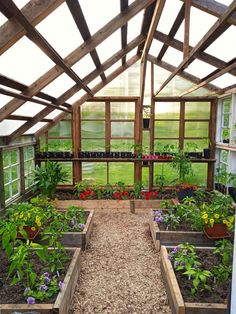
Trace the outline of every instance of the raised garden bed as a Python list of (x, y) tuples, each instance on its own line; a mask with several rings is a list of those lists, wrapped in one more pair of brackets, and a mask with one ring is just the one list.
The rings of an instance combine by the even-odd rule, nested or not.
[(161, 230), (157, 223), (153, 219), (153, 210), (149, 210), (149, 225), (151, 234), (155, 248), (159, 251), (162, 245), (170, 246), (177, 245), (181, 243), (190, 242), (188, 243), (193, 244), (199, 246), (214, 246), (214, 241), (207, 238), (204, 232), (190, 231)]
[(77, 282), (79, 276), (80, 270), (81, 249), (78, 248), (74, 249), (69, 249), (70, 250), (74, 251), (71, 261), (64, 278), (61, 291), (57, 295), (55, 302), (51, 303), (21, 304), (0, 304), (0, 314), (7, 314), (14, 313), (17, 311), (21, 313), (26, 311), (27, 313), (31, 312), (43, 314), (51, 314), (49, 313), (58, 314), (64, 314), (69, 312), (70, 302), (72, 298)]
[(166, 246), (161, 246), (161, 270), (168, 297), (171, 309), (173, 314), (195, 314), (199, 313), (204, 314), (227, 314), (227, 305), (223, 303), (207, 303), (199, 301), (200, 302), (187, 302), (185, 301), (181, 291), (173, 268), (171, 263), (168, 259), (168, 254)]
[[(87, 247), (92, 231), (93, 227), (94, 215), (94, 210), (89, 210), (91, 211), (85, 211), (85, 216), (87, 217), (85, 225), (83, 231), (77, 232), (63, 232), (60, 241), (65, 247), (76, 247), (80, 248), (84, 251)], [(40, 235), (38, 239), (37, 237), (37, 242), (45, 244), (45, 242), (41, 241)], [(73, 200), (73, 204), (74, 206), (74, 202)]]

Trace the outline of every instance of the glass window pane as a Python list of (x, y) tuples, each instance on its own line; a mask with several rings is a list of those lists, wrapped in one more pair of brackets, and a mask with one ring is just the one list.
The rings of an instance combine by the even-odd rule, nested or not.
[(226, 163), (228, 162), (228, 151), (224, 150), (221, 150), (220, 157), (220, 161)]
[(115, 140), (111, 140), (110, 145), (110, 151), (114, 152), (117, 151), (121, 152), (122, 151), (128, 152), (133, 151), (133, 148), (134, 140), (129, 140), (123, 139), (121, 140), (117, 139), (113, 139)]
[(177, 121), (155, 121), (155, 125), (154, 136), (156, 138), (178, 138), (179, 136), (179, 122)]
[(72, 184), (73, 182), (73, 170), (72, 163), (70, 162), (60, 162), (62, 163), (58, 163), (62, 166), (62, 171), (66, 171), (67, 175), (67, 178), (65, 182), (59, 182), (59, 186), (60, 185)]
[(127, 185), (133, 185), (134, 181), (134, 164), (132, 163), (115, 163), (110, 162), (109, 165), (109, 182), (110, 184), (114, 184), (120, 181), (124, 182)]
[(10, 192), (10, 185), (5, 185), (4, 189), (5, 195), (5, 200), (7, 200), (11, 197)]
[(12, 182), (12, 196), (17, 195), (19, 192), (19, 182), (17, 179), (16, 181)]
[(185, 105), (185, 119), (209, 119), (210, 117), (210, 102), (186, 102)]
[(10, 152), (6, 151), (4, 151), (3, 154), (3, 167), (5, 167), (9, 165), (10, 163)]
[(142, 183), (145, 189), (148, 189), (149, 187), (149, 168), (147, 167), (142, 167)]
[(48, 151), (60, 152), (61, 151), (72, 151), (72, 140), (70, 139), (48, 139)]
[(147, 152), (151, 151), (150, 150), (150, 132), (148, 131), (144, 131), (142, 132), (143, 136), (142, 141), (143, 149), (144, 147)]
[(184, 143), (184, 150), (187, 152), (197, 152), (201, 151), (205, 148), (208, 148), (209, 146), (209, 140), (207, 139), (196, 139), (192, 140), (185, 140)]
[(89, 103), (89, 102), (85, 103), (81, 106), (81, 119), (94, 119), (98, 120), (101, 119), (105, 119), (105, 103), (93, 102)]
[(42, 152), (46, 151), (46, 137), (44, 136), (42, 136), (39, 138), (40, 142), (40, 146), (39, 150)]
[(205, 163), (194, 163), (192, 164), (193, 174), (195, 174), (191, 177), (186, 177), (186, 181), (189, 183), (195, 184), (200, 186), (204, 186), (204, 188), (207, 184), (207, 164)]
[(223, 112), (226, 113), (230, 113), (231, 101), (230, 99), (225, 99), (223, 102)]
[(196, 121), (198, 122), (185, 122), (185, 137), (208, 137), (208, 129), (209, 123), (207, 122), (202, 122)]
[(82, 176), (83, 180), (87, 180), (92, 183), (95, 184), (107, 184), (107, 163), (103, 162), (94, 163), (84, 162), (82, 164)]
[(154, 152), (171, 152), (169, 153), (177, 152), (178, 150), (178, 140), (155, 140), (154, 143)]
[(127, 102), (115, 102), (110, 104), (111, 112), (111, 119), (135, 119), (135, 103)]
[(24, 147), (23, 152), (24, 150), (24, 160), (28, 160), (29, 159), (34, 158), (34, 149), (31, 145), (30, 147)]
[(101, 140), (99, 139), (95, 140), (85, 139), (87, 140), (82, 140), (81, 145), (82, 152), (83, 151), (105, 151), (105, 140)]
[(134, 122), (112, 122), (111, 125), (111, 137), (134, 137)]
[(14, 180), (18, 178), (18, 166), (13, 166), (11, 169), (12, 176), (12, 180)]
[(49, 137), (51, 136), (55, 136), (70, 137), (71, 135), (71, 121), (69, 120), (67, 121), (62, 121), (58, 122), (55, 126), (54, 125), (51, 129), (50, 128), (48, 133)]
[(179, 119), (180, 111), (180, 103), (176, 102), (164, 102), (162, 103), (155, 103), (155, 119)]
[(101, 121), (82, 121), (81, 124), (81, 137), (84, 138), (105, 138), (105, 122)]
[(12, 150), (11, 153), (11, 164), (15, 164), (18, 163), (18, 151), (16, 150)]
[(154, 184), (156, 180), (155, 179), (157, 176), (162, 175), (164, 176), (165, 184), (166, 185), (173, 185), (176, 183), (178, 176), (178, 174), (176, 170), (171, 167), (169, 163), (154, 163)]
[(10, 168), (6, 167), (8, 168), (4, 169), (4, 181), (5, 183), (9, 182), (10, 178)]
[(223, 127), (228, 127), (229, 125), (230, 116), (227, 114), (226, 113), (223, 117)]

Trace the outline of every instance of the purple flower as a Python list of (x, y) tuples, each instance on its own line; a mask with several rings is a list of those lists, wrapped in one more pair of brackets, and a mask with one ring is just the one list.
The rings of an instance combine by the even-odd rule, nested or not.
[(62, 281), (59, 281), (58, 284), (59, 289), (62, 290), (62, 285), (63, 285)]
[(45, 277), (44, 283), (47, 285), (51, 282), (51, 279), (49, 277)]
[(186, 256), (187, 254), (187, 250), (183, 250), (182, 253), (182, 254)]
[(196, 263), (195, 265), (194, 263), (193, 268), (195, 268), (195, 269), (199, 267)]
[(167, 258), (168, 260), (172, 260), (172, 256), (170, 255), (168, 255)]
[(157, 216), (155, 219), (155, 220), (157, 223), (161, 223), (163, 221), (163, 217), (161, 216)]
[(85, 224), (80, 223), (79, 226), (79, 228), (83, 230), (85, 226)]
[(183, 260), (180, 264), (181, 266), (185, 266), (186, 265), (184, 261)]
[(24, 291), (24, 296), (28, 295), (27, 294), (31, 289), (28, 287), (26, 287)]
[(74, 217), (72, 218), (70, 223), (72, 227), (74, 227), (76, 222), (76, 218)]
[(45, 277), (49, 277), (49, 273), (47, 272), (46, 272), (42, 275)]
[(174, 263), (174, 268), (176, 268), (179, 264), (178, 260), (177, 262), (176, 260)]
[(31, 297), (28, 297), (27, 300), (27, 304), (35, 304), (35, 298)]
[(172, 252), (173, 254), (174, 252), (174, 254), (178, 252), (178, 247), (175, 247)]
[(44, 284), (40, 286), (39, 290), (44, 292), (49, 288)]

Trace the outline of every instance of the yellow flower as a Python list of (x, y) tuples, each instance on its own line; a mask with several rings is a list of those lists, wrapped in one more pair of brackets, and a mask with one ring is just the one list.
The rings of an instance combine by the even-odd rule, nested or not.
[(202, 219), (206, 220), (208, 217), (207, 213), (205, 213), (202, 215)]
[(34, 231), (37, 229), (35, 227), (31, 227), (31, 230)]
[(23, 226), (21, 224), (18, 229), (21, 230), (23, 230)]
[(37, 222), (37, 226), (40, 227), (42, 225), (41, 222)]
[(229, 221), (232, 223), (234, 220), (234, 216), (230, 216), (232, 217), (229, 217)]
[(224, 223), (222, 224), (226, 224), (227, 226), (228, 222), (225, 218), (222, 222)]
[(217, 220), (220, 216), (219, 214), (215, 214), (214, 216)]
[(208, 224), (208, 219), (206, 219), (205, 222), (205, 224)]
[(212, 217), (210, 220), (210, 225), (213, 226), (214, 224), (214, 219)]
[(232, 226), (232, 225), (229, 221), (227, 224), (228, 229), (229, 228), (233, 227)]

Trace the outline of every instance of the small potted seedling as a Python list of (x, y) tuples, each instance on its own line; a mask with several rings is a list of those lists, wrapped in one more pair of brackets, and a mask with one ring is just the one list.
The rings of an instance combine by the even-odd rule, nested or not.
[(145, 129), (149, 129), (150, 125), (150, 107), (143, 107), (143, 128)]

